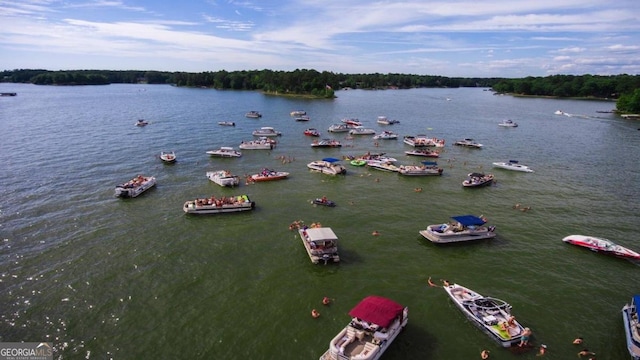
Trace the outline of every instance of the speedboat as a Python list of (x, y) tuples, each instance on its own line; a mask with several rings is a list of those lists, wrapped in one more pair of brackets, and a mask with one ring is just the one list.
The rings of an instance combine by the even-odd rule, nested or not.
[(418, 149), (414, 150), (406, 151), (405, 152), (406, 155), (415, 156), (432, 157), (436, 158), (439, 157), (439, 153), (435, 151), (426, 149)]
[(307, 167), (313, 171), (319, 172), (324, 174), (333, 175), (346, 174), (347, 170), (342, 165), (338, 163), (341, 160), (334, 158), (323, 158), (325, 159), (313, 161), (307, 164)]
[(362, 124), (358, 119), (352, 118), (346, 118), (341, 120), (343, 123), (348, 125), (352, 127), (362, 126)]
[(344, 328), (330, 341), (328, 350), (320, 356), (319, 360), (355, 360), (359, 359), (378, 360), (391, 345), (407, 324), (408, 320), (408, 308), (390, 299), (373, 295), (365, 298), (348, 313), (352, 318), (348, 325)]
[(211, 150), (206, 152), (208, 155), (216, 157), (225, 157), (229, 158), (234, 157), (241, 157), (242, 153), (233, 149), (232, 147), (222, 147), (216, 150)]
[(358, 157), (357, 159), (368, 161), (372, 161), (389, 162), (393, 163), (397, 162), (397, 159), (386, 155), (385, 153), (373, 153), (367, 152), (367, 153), (363, 155)]
[(217, 123), (220, 125), (225, 126), (235, 126), (235, 122), (225, 121), (221, 121)]
[(622, 309), (623, 325), (624, 325), (627, 348), (633, 360), (640, 360), (640, 324), (638, 318), (638, 311), (637, 307), (640, 302), (640, 295), (637, 294), (632, 297), (631, 302), (625, 305)]
[(374, 136), (373, 139), (387, 140), (396, 139), (398, 138), (398, 134), (394, 133), (395, 132), (385, 130), (385, 131), (382, 132)]
[(345, 124), (332, 124), (328, 129), (329, 132), (348, 132), (351, 128)]
[(401, 122), (398, 120), (390, 120), (385, 116), (378, 116), (376, 123), (383, 125), (388, 125), (397, 124)]
[(419, 165), (400, 165), (399, 168), (398, 173), (402, 175), (409, 176), (421, 176), (438, 175), (442, 175), (444, 169), (437, 166), (437, 162), (423, 161), (421, 166)]
[(520, 164), (517, 160), (510, 160), (507, 162), (495, 162), (492, 164), (496, 167), (504, 169), (517, 171), (526, 172), (534, 172), (534, 170), (530, 169), (528, 166)]
[(218, 170), (216, 171), (210, 171), (205, 173), (208, 179), (217, 184), (224, 187), (231, 187), (236, 186), (240, 184), (240, 180), (239, 176), (231, 174), (228, 170)]
[(497, 125), (505, 127), (518, 127), (518, 124), (515, 122), (511, 120), (505, 120)]
[(255, 202), (251, 201), (247, 195), (239, 195), (228, 197), (224, 196), (220, 198), (213, 196), (209, 198), (201, 198), (185, 202), (183, 206), (183, 211), (188, 214), (214, 214), (234, 212), (250, 211), (255, 208)]
[(319, 137), (320, 135), (319, 131), (317, 129), (313, 128), (310, 128), (303, 131), (304, 135), (308, 136)]
[(507, 348), (519, 344), (523, 336), (528, 329), (523, 327), (515, 318), (511, 313), (512, 306), (505, 301), (496, 298), (483, 296), (476, 292), (458, 284), (450, 284), (443, 287), (455, 304), (473, 324), (479, 328), (488, 335), (495, 341), (503, 347)]
[(309, 116), (305, 115), (301, 115), (303, 116), (299, 116), (295, 118), (295, 121), (302, 122), (306, 122), (311, 120)]
[(492, 184), (494, 180), (494, 174), (487, 174), (472, 172), (474, 173), (469, 173), (467, 179), (462, 182), (463, 187), (480, 187), (487, 186)]
[(324, 197), (320, 198), (317, 198), (313, 200), (312, 199), (312, 204), (317, 205), (325, 206), (330, 207), (335, 207), (337, 204), (335, 202)]
[(563, 242), (579, 246), (584, 247), (595, 252), (599, 252), (619, 257), (632, 259), (636, 260), (640, 260), (640, 253), (636, 252), (632, 250), (617, 244), (610, 240), (603, 238), (581, 235), (571, 235), (562, 239)]
[(261, 118), (262, 116), (262, 114), (260, 112), (256, 111), (250, 111), (245, 114), (245, 116), (248, 118)]
[(454, 143), (454, 145), (459, 146), (469, 147), (474, 148), (481, 148), (484, 146), (483, 145), (474, 141), (473, 139), (469, 138), (464, 138), (466, 139), (459, 140)]
[(311, 147), (326, 148), (330, 148), (341, 147), (342, 145), (339, 140), (331, 139), (323, 139), (319, 141), (317, 140), (316, 140), (311, 143)]
[(149, 189), (156, 185), (156, 178), (152, 176), (147, 176), (139, 175), (125, 183), (115, 186), (115, 196), (125, 198), (134, 198), (140, 195)]
[(374, 160), (366, 160), (367, 162), (367, 166), (371, 167), (371, 168), (383, 171), (394, 172), (398, 172), (399, 168), (390, 161)]
[(307, 114), (306, 111), (302, 110), (295, 110), (293, 111), (289, 114), (293, 117), (306, 115)]
[(423, 134), (420, 134), (415, 136), (410, 135), (404, 136), (403, 141), (406, 144), (415, 147), (444, 147), (445, 143), (445, 139), (430, 138)]
[(277, 131), (272, 127), (261, 127), (261, 128), (254, 131), (252, 133), (253, 136), (266, 137), (271, 137), (280, 136), (281, 132)]
[(317, 264), (321, 262), (327, 263), (330, 261), (339, 263), (340, 259), (338, 252), (338, 238), (331, 228), (327, 227), (315, 227), (309, 228), (305, 226), (305, 227), (299, 229), (298, 231), (305, 248), (312, 263)]
[(164, 162), (167, 163), (172, 163), (176, 162), (177, 159), (175, 153), (172, 151), (162, 151), (160, 155), (160, 159)]
[(143, 119), (140, 119), (134, 124), (139, 127), (143, 127), (149, 124), (148, 122)]
[(357, 126), (350, 129), (349, 134), (354, 135), (373, 135), (375, 134), (375, 130), (370, 128), (366, 128), (359, 126)]
[(260, 139), (248, 141), (242, 141), (238, 148), (244, 150), (271, 150), (275, 146), (275, 142), (270, 140), (266, 137), (261, 137)]
[(250, 176), (251, 181), (258, 182), (270, 181), (286, 179), (289, 175), (289, 172), (277, 171), (265, 168), (258, 173)]
[(427, 229), (418, 231), (423, 237), (435, 243), (451, 243), (477, 240), (494, 238), (496, 235), (495, 230), (495, 226), (485, 226), (486, 220), (482, 217), (471, 215), (463, 215), (450, 217), (455, 221), (447, 223), (431, 225), (427, 226)]

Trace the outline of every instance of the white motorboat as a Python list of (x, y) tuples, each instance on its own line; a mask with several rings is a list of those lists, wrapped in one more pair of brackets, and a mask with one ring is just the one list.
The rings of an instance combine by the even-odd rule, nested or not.
[(403, 141), (406, 144), (415, 147), (445, 147), (445, 139), (430, 138), (422, 134), (414, 136), (410, 135), (404, 136)]
[(143, 119), (140, 119), (134, 124), (139, 127), (143, 127), (149, 124), (149, 122), (147, 122), (147, 121)]
[(290, 115), (293, 117), (302, 116), (306, 115), (307, 114), (306, 111), (302, 110), (293, 110), (295, 111), (291, 111)]
[(495, 226), (485, 226), (486, 220), (482, 217), (471, 215), (465, 215), (461, 216), (452, 216), (453, 222), (440, 224), (430, 225), (424, 230), (419, 231), (420, 235), (434, 243), (452, 243), (494, 238), (496, 235), (495, 230)]
[(125, 183), (115, 186), (115, 196), (125, 198), (134, 198), (140, 195), (151, 188), (156, 185), (156, 178), (152, 176), (147, 176), (139, 175)]
[(255, 208), (255, 202), (251, 201), (247, 195), (239, 195), (228, 197), (224, 196), (220, 198), (213, 196), (209, 198), (201, 198), (185, 202), (183, 206), (183, 211), (188, 214), (214, 214), (235, 212), (250, 211)]
[(438, 175), (442, 175), (444, 169), (437, 166), (437, 162), (423, 161), (422, 164), (424, 165), (400, 165), (398, 171), (399, 174), (407, 176), (423, 176)]
[(483, 296), (476, 292), (460, 285), (456, 284), (444, 285), (444, 289), (455, 304), (472, 323), (488, 335), (495, 341), (503, 347), (507, 348), (519, 344), (523, 336), (529, 329), (522, 326), (511, 313), (512, 306), (500, 299)]
[(505, 127), (518, 127), (518, 125), (517, 123), (513, 121), (508, 119), (509, 120), (505, 120), (497, 125)]
[(285, 179), (289, 176), (289, 172), (279, 171), (272, 170), (267, 168), (263, 168), (259, 173), (251, 175), (250, 177), (252, 182), (261, 182), (278, 180)]
[(391, 345), (407, 324), (408, 320), (408, 308), (389, 299), (379, 296), (367, 296), (348, 313), (352, 318), (349, 324), (344, 328), (330, 341), (328, 350), (318, 360), (355, 360), (359, 359), (370, 360), (378, 360)]
[(375, 130), (370, 128), (366, 128), (361, 126), (357, 126), (350, 129), (349, 134), (354, 135), (373, 135), (375, 134)]
[(477, 173), (473, 172), (474, 173), (469, 173), (467, 178), (461, 183), (465, 187), (480, 187), (492, 185), (494, 181), (494, 175), (492, 174)]
[(619, 245), (608, 239), (597, 237), (581, 235), (570, 235), (563, 238), (563, 242), (586, 248), (593, 251), (618, 257), (636, 260), (640, 260), (640, 253), (620, 245)]
[(242, 153), (233, 149), (232, 147), (222, 147), (216, 150), (211, 150), (206, 152), (208, 155), (216, 157), (223, 157), (227, 158), (236, 157), (241, 157)]
[(640, 360), (640, 325), (638, 317), (638, 304), (640, 304), (640, 295), (637, 294), (632, 297), (631, 302), (625, 305), (622, 309), (622, 315), (626, 341), (627, 349), (633, 360)]
[(160, 158), (163, 162), (168, 163), (175, 163), (177, 159), (174, 151), (162, 151), (160, 155)]
[(332, 148), (341, 147), (342, 145), (339, 140), (331, 139), (324, 139), (320, 140), (315, 140), (311, 143), (311, 147), (324, 148)]
[(310, 228), (304, 227), (298, 230), (299, 234), (310, 259), (315, 264), (322, 262), (325, 264), (329, 262), (339, 262), (340, 258), (338, 252), (338, 238), (330, 227), (314, 227)]
[(220, 125), (225, 126), (235, 126), (235, 122), (225, 121), (221, 121), (217, 123)]
[(261, 127), (261, 128), (254, 131), (252, 133), (253, 136), (266, 137), (273, 137), (280, 136), (281, 132), (277, 131), (272, 127)]
[(248, 141), (242, 141), (238, 148), (245, 150), (269, 150), (273, 149), (275, 145), (274, 141), (272, 141), (266, 137), (261, 137), (260, 139)]
[(401, 122), (398, 120), (390, 120), (385, 116), (378, 116), (377, 121), (376, 121), (378, 124), (385, 125), (399, 124)]
[(407, 155), (414, 156), (431, 157), (436, 158), (440, 156), (439, 152), (427, 149), (414, 149), (416, 150), (405, 151), (406, 156)]
[(534, 172), (534, 170), (530, 169), (528, 166), (521, 164), (516, 160), (510, 160), (507, 162), (495, 162), (493, 163), (494, 167), (510, 170), (524, 172)]
[(344, 124), (332, 124), (328, 129), (329, 132), (333, 132), (337, 133), (342, 132), (349, 132), (351, 128), (348, 125)]
[(482, 148), (483, 146), (484, 145), (477, 142), (470, 138), (464, 138), (466, 139), (459, 140), (454, 143), (454, 145), (459, 146), (469, 147), (474, 148)]
[(231, 172), (224, 170), (219, 170), (215, 171), (210, 171), (205, 173), (208, 179), (217, 184), (224, 187), (231, 187), (236, 186), (240, 184), (240, 180), (239, 176), (231, 174)]
[(325, 158), (321, 160), (317, 160), (307, 164), (307, 167), (313, 171), (319, 172), (324, 174), (333, 175), (346, 174), (347, 171), (345, 167), (339, 163), (340, 159), (332, 158)]
[(396, 139), (398, 138), (398, 134), (394, 133), (395, 132), (385, 130), (385, 131), (382, 132), (374, 136), (373, 139), (378, 140), (391, 140)]
[(261, 118), (262, 116), (262, 114), (260, 112), (256, 111), (250, 111), (245, 114), (245, 116), (248, 118)]
[(372, 160), (366, 160), (368, 166), (374, 169), (391, 172), (397, 172), (399, 171), (399, 167), (393, 164), (394, 163), (390, 161)]
[(295, 118), (295, 121), (302, 122), (307, 122), (311, 120), (309, 116), (305, 115), (303, 115)]

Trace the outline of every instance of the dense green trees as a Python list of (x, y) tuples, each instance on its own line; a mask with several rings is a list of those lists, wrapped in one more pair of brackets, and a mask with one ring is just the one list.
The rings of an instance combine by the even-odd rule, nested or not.
[(633, 93), (623, 94), (620, 96), (617, 102), (617, 110), (624, 113), (629, 113), (640, 114), (640, 88), (634, 90)]

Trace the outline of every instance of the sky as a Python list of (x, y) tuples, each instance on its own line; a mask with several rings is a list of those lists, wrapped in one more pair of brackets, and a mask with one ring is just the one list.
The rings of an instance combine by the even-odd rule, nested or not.
[(261, 0), (0, 0), (0, 70), (26, 69), (75, 70), (81, 69), (182, 71), (187, 72), (262, 70), (291, 71), (304, 68), (346, 74), (394, 73), (456, 77), (498, 77), (519, 78), (528, 76), (640, 74), (640, 0)]

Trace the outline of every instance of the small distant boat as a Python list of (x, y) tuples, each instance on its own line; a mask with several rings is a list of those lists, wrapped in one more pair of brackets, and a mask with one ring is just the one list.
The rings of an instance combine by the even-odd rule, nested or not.
[(17, 96), (17, 93), (15, 92), (2, 92), (1, 94), (0, 92), (0, 96)]
[(505, 120), (497, 125), (505, 127), (518, 127), (518, 124), (515, 122), (511, 120)]
[(245, 117), (250, 118), (261, 118), (262, 116), (262, 114), (260, 112), (256, 111), (250, 111), (245, 114)]
[(175, 153), (172, 151), (162, 151), (160, 155), (160, 159), (164, 162), (167, 163), (172, 163), (176, 162), (177, 159)]
[(233, 157), (241, 157), (242, 153), (233, 149), (232, 147), (221, 147), (220, 149), (207, 151), (206, 153), (211, 156), (220, 157), (230, 158)]
[(436, 224), (427, 226), (427, 229), (419, 231), (420, 235), (434, 243), (452, 243), (494, 238), (496, 235), (495, 230), (495, 226), (485, 226), (486, 220), (482, 217), (472, 215), (452, 216), (451, 218), (455, 221), (448, 223)]
[(303, 115), (301, 116), (299, 116), (295, 118), (295, 121), (302, 122), (306, 122), (311, 120), (309, 116)]
[(346, 118), (341, 120), (344, 124), (346, 124), (352, 127), (358, 126), (362, 126), (362, 124), (358, 119), (354, 118)]
[(270, 139), (266, 137), (262, 137), (257, 140), (246, 141), (242, 141), (238, 148), (244, 150), (272, 150), (275, 146), (275, 141)]
[(565, 112), (561, 110), (558, 110), (553, 113), (556, 115), (563, 115), (569, 117), (571, 117), (571, 114)]
[(359, 126), (358, 126), (350, 129), (349, 134), (354, 135), (373, 135), (375, 134), (375, 130), (370, 128), (366, 128)]
[(217, 123), (220, 125), (225, 126), (235, 126), (235, 122), (225, 121), (221, 121)]
[(311, 145), (311, 147), (322, 148), (334, 148), (341, 147), (342, 145), (339, 140), (331, 139), (323, 139), (319, 141), (315, 140)]
[(408, 308), (390, 299), (379, 296), (368, 296), (358, 303), (349, 313), (352, 318), (348, 325), (344, 328), (330, 341), (328, 349), (320, 356), (319, 360), (378, 360), (391, 345), (408, 323)]
[(431, 157), (435, 158), (439, 157), (439, 153), (435, 151), (426, 149), (417, 149), (415, 150), (405, 151), (406, 156), (407, 155), (414, 156)]
[(258, 173), (250, 176), (252, 181), (256, 182), (260, 182), (280, 180), (285, 179), (289, 176), (289, 172), (277, 171), (265, 168)]
[(379, 116), (376, 121), (378, 124), (385, 125), (389, 125), (398, 124), (401, 122), (398, 120), (390, 120), (385, 116)]
[(140, 195), (151, 188), (156, 185), (156, 178), (152, 176), (147, 176), (139, 175), (125, 183), (116, 186), (115, 191), (115, 196), (123, 198), (134, 198)]
[(337, 132), (335, 133), (342, 132), (348, 132), (351, 128), (345, 124), (332, 124), (328, 129), (329, 132)]
[(261, 128), (254, 131), (252, 133), (253, 136), (266, 137), (273, 137), (280, 136), (281, 132), (277, 131), (272, 127), (261, 127)]
[(394, 163), (390, 161), (372, 160), (367, 160), (367, 166), (372, 167), (370, 168), (383, 171), (394, 172), (399, 172), (400, 168), (397, 166), (393, 164)]
[(346, 174), (347, 170), (339, 163), (340, 159), (332, 158), (323, 158), (325, 159), (313, 161), (307, 164), (307, 166), (310, 170), (330, 175), (342, 175)]
[(291, 112), (290, 115), (294, 117), (299, 116), (303, 116), (307, 114), (306, 111), (302, 110), (295, 110)]
[(139, 127), (143, 127), (149, 124), (146, 120), (142, 119), (140, 119), (134, 124)]
[(303, 131), (304, 135), (308, 136), (319, 137), (320, 135), (319, 131), (317, 129), (313, 128), (309, 128)]
[(563, 242), (586, 248), (593, 251), (628, 259), (640, 260), (640, 253), (634, 251), (630, 249), (617, 244), (610, 240), (603, 238), (581, 235), (571, 235), (562, 239)]
[(636, 294), (631, 298), (631, 302), (626, 304), (622, 309), (622, 315), (626, 341), (628, 351), (633, 360), (640, 360), (640, 333), (638, 315), (638, 306), (640, 303), (640, 295)]
[(391, 131), (386, 130), (382, 132), (378, 134), (376, 134), (373, 138), (373, 139), (378, 140), (390, 140), (397, 139), (399, 135)]
[(468, 178), (461, 183), (465, 187), (478, 187), (487, 186), (492, 184), (494, 180), (494, 174), (486, 174), (473, 172), (468, 174)]
[(415, 147), (445, 147), (445, 139), (430, 138), (423, 134), (420, 134), (415, 136), (410, 135), (404, 136), (403, 141), (406, 144)]
[(442, 175), (444, 169), (437, 166), (437, 162), (423, 161), (421, 166), (417, 165), (400, 165), (398, 170), (399, 174), (407, 176), (421, 176), (438, 175)]
[(330, 261), (338, 263), (340, 259), (338, 252), (338, 238), (331, 228), (327, 227), (323, 227), (307, 228), (306, 226), (298, 230), (300, 237), (312, 263), (317, 264), (322, 261), (325, 265)]
[(215, 214), (235, 212), (250, 211), (255, 208), (255, 202), (251, 201), (247, 195), (240, 195), (236, 196), (217, 198), (213, 196), (209, 198), (201, 198), (185, 202), (183, 206), (183, 211), (188, 214)]
[(510, 160), (507, 162), (495, 162), (492, 164), (496, 167), (504, 169), (517, 171), (526, 172), (534, 172), (534, 170), (530, 169), (528, 166), (520, 164), (517, 160)]
[(454, 143), (454, 145), (459, 146), (461, 146), (473, 148), (482, 148), (483, 146), (483, 144), (478, 143), (473, 140), (474, 139), (468, 138), (464, 138), (466, 139), (459, 140)]
[(323, 197), (324, 198), (317, 198), (311, 201), (314, 205), (318, 205), (330, 207), (335, 207), (336, 205), (336, 203), (334, 201), (330, 200), (327, 199)]
[(208, 179), (217, 184), (224, 187), (232, 187), (236, 186), (240, 184), (240, 180), (239, 176), (233, 175), (229, 171), (225, 170), (219, 170), (215, 171), (210, 171), (205, 173)]

